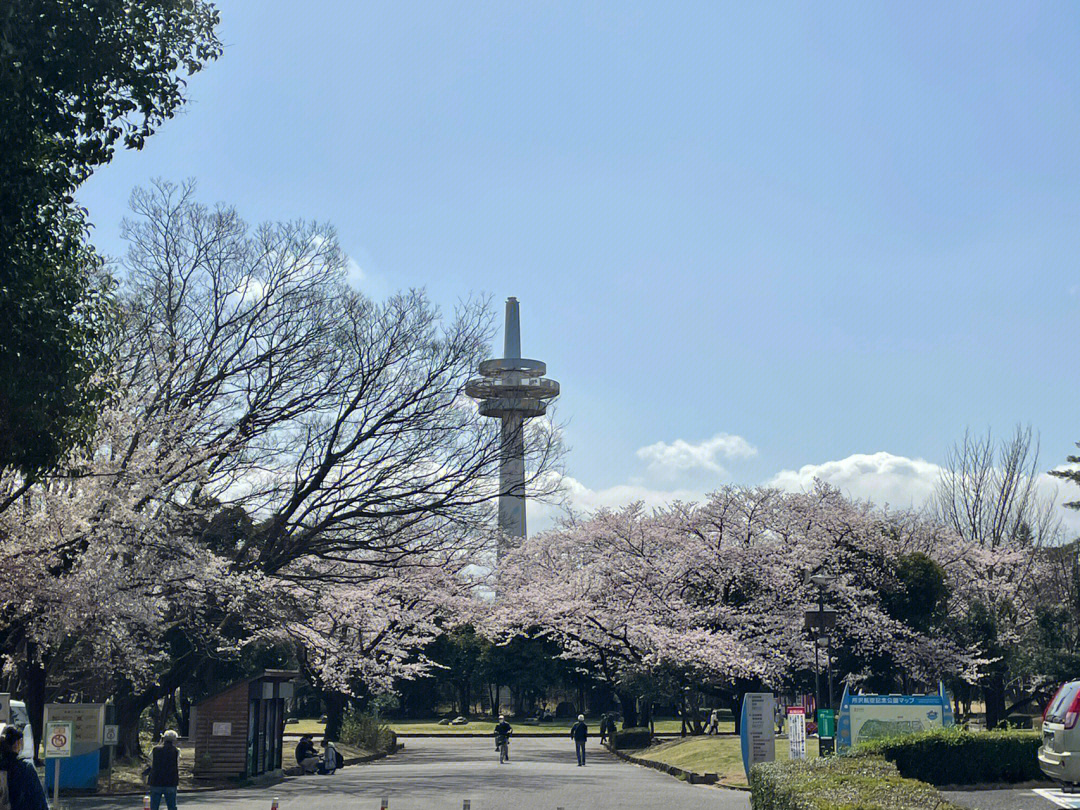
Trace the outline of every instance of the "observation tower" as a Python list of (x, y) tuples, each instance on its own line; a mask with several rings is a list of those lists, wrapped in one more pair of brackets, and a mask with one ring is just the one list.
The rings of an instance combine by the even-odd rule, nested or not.
[(501, 419), (500, 487), (498, 519), (499, 530), (505, 537), (526, 538), (524, 421), (545, 414), (548, 401), (560, 393), (559, 383), (544, 377), (547, 365), (542, 361), (521, 358), (519, 308), (517, 298), (511, 297), (506, 301), (504, 336), (504, 357), (483, 361), (479, 368), (480, 377), (470, 380), (464, 389), (467, 395), (478, 400), (480, 415)]

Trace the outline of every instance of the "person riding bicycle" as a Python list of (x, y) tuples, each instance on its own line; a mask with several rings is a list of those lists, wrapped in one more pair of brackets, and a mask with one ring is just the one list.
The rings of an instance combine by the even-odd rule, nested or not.
[(499, 715), (499, 721), (494, 730), (496, 749), (500, 754), (500, 764), (509, 760), (508, 751), (508, 743), (509, 737), (513, 732), (511, 725), (506, 721), (504, 715)]

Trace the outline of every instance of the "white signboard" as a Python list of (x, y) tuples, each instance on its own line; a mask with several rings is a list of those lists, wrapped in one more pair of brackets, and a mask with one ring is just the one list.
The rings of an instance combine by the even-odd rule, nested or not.
[(775, 701), (772, 693), (748, 693), (744, 695), (741, 717), (741, 727), (740, 732), (744, 767), (748, 776), (753, 763), (775, 761)]
[(215, 722), (212, 726), (212, 736), (231, 736), (231, 722)]
[(793, 706), (788, 708), (787, 712), (789, 745), (790, 749), (790, 760), (806, 759), (806, 724), (805, 709), (800, 706)]
[(104, 725), (103, 741), (103, 745), (108, 746), (115, 746), (119, 744), (118, 725)]
[(8, 724), (11, 722), (10, 699), (10, 693), (0, 693), (0, 724)]
[(47, 722), (45, 728), (45, 758), (64, 758), (71, 757), (74, 733), (74, 725), (70, 722)]

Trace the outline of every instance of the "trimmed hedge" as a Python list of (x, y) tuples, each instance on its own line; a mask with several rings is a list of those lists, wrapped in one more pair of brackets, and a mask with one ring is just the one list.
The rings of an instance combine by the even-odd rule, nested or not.
[(1044, 779), (1038, 766), (1037, 751), (1041, 742), (1039, 734), (1031, 731), (1009, 731), (975, 732), (958, 729), (938, 729), (915, 734), (877, 740), (857, 746), (854, 755), (881, 756), (894, 763), (902, 776), (937, 785), (956, 785), (1021, 782)]
[(893, 764), (882, 759), (868, 756), (852, 757), (834, 757), (818, 759), (761, 763), (754, 766), (750, 773), (751, 805), (754, 810), (958, 810), (955, 805), (946, 802), (934, 788), (918, 781), (902, 778)]
[(612, 737), (612, 747), (615, 750), (634, 749), (641, 749), (649, 747), (652, 741), (652, 734), (650, 728), (646, 727), (636, 727), (622, 730), (616, 730)]

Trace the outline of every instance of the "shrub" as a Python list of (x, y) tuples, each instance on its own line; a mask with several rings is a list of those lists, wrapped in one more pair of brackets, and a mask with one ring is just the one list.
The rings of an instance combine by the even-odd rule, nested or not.
[(651, 744), (652, 738), (652, 734), (650, 728), (646, 727), (636, 727), (622, 730), (617, 730), (613, 736), (613, 747), (617, 750), (646, 748)]
[(1041, 741), (1039, 734), (1028, 731), (1007, 731), (975, 732), (958, 729), (938, 729), (915, 734), (877, 740), (858, 746), (856, 755), (879, 755), (894, 763), (901, 775), (936, 785), (1018, 782), (1042, 779), (1037, 760), (1037, 751)]
[(754, 766), (750, 773), (751, 805), (755, 810), (958, 810), (955, 806), (947, 803), (933, 787), (917, 781), (902, 778), (893, 764), (879, 758), (860, 756), (763, 763)]
[(397, 749), (396, 735), (392, 730), (369, 715), (349, 712), (343, 720), (340, 737), (342, 742), (352, 746), (375, 752), (390, 752)]

